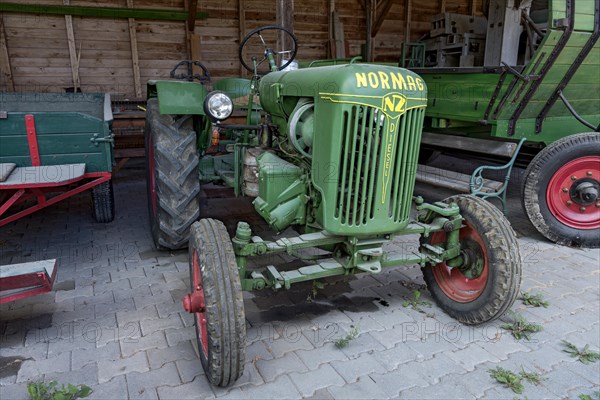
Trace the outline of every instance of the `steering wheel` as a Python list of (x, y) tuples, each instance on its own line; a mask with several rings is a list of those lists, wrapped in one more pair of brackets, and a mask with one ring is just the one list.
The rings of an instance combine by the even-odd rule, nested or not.
[[(245, 36), (240, 45), (239, 56), (241, 64), (249, 71), (254, 73), (254, 64), (253, 59), (256, 58), (257, 62), (257, 72), (260, 71), (258, 67), (266, 61), (266, 71), (264, 66), (260, 74), (271, 72), (271, 60), (274, 61), (277, 70), (283, 70), (293, 61), (297, 53), (297, 41), (294, 35), (286, 29), (278, 26), (264, 26), (251, 31)], [(287, 37), (291, 40), (292, 48), (276, 51), (272, 47), (268, 46), (267, 42), (272, 41), (276, 42), (279, 31), (284, 32)], [(247, 63), (244, 57), (244, 49), (255, 52), (251, 56), (251, 62)], [(257, 47), (261, 49), (261, 54), (257, 51)]]
[[(188, 60), (183, 60), (176, 65), (170, 72), (170, 77), (176, 79), (186, 80), (192, 82), (195, 78), (203, 84), (210, 82), (211, 78), (207, 68), (203, 64), (198, 61)], [(177, 74), (176, 71), (184, 64), (187, 68), (186, 73), (181, 73)], [(193, 67), (194, 65), (199, 67), (203, 73), (202, 75), (193, 73)]]

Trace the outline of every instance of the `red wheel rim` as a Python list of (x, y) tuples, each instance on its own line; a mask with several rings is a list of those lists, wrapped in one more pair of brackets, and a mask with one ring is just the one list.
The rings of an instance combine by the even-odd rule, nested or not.
[[(193, 284), (192, 291), (194, 296), (198, 296), (201, 300), (201, 303), (205, 305), (205, 300), (199, 261), (196, 249), (194, 249), (192, 256), (192, 276)], [(206, 310), (203, 306), (204, 312), (196, 312), (195, 315), (197, 326), (197, 331), (199, 341), (201, 345), (201, 349), (206, 358), (208, 354), (208, 344), (207, 321)]]
[(148, 133), (148, 154), (149, 176), (150, 198), (152, 209), (153, 215), (156, 215), (156, 198), (155, 175), (155, 167), (154, 163), (153, 150), (152, 133), (149, 128)]
[(600, 228), (600, 200), (596, 199), (592, 204), (580, 204), (577, 200), (572, 197), (573, 190), (584, 181), (591, 182), (595, 181), (596, 185), (600, 179), (600, 156), (587, 156), (572, 160), (557, 170), (550, 180), (546, 192), (546, 199), (549, 210), (556, 219), (563, 224), (572, 228), (586, 230), (596, 229)]
[[(431, 267), (433, 275), (441, 290), (451, 299), (460, 303), (467, 303), (476, 300), (483, 292), (487, 284), (489, 272), (489, 264), (487, 252), (482, 238), (479, 234), (468, 222), (464, 221), (465, 226), (460, 230), (459, 237), (461, 242), (466, 241), (471, 241), (478, 244), (483, 254), (484, 260), (483, 270), (478, 277), (471, 279), (467, 278), (458, 268), (451, 268), (444, 262)], [(431, 244), (444, 243), (446, 234), (443, 232), (437, 232), (432, 235)]]

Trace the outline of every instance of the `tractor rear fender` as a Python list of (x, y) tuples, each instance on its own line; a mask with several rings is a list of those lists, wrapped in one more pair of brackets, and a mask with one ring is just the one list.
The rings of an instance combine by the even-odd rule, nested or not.
[(159, 110), (160, 114), (197, 115), (205, 115), (203, 108), (203, 103), (208, 91), (204, 86), (198, 83), (184, 81), (148, 80), (148, 98), (158, 97)]

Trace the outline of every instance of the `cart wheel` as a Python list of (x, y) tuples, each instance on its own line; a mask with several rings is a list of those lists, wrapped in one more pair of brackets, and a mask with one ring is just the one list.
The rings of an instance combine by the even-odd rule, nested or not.
[(598, 248), (600, 244), (600, 160), (599, 152), (600, 144), (600, 133), (584, 133), (569, 136), (556, 141), (545, 148), (533, 159), (526, 170), (522, 193), (523, 206), (530, 221), (542, 235), (558, 244), (565, 245)]
[(115, 212), (114, 199), (112, 180), (110, 180), (97, 185), (92, 188), (92, 206), (93, 216), (96, 221), (100, 223), (107, 223), (113, 221)]
[[(465, 324), (478, 324), (496, 319), (512, 306), (518, 294), (521, 280), (521, 259), (515, 234), (509, 222), (498, 209), (485, 200), (469, 195), (458, 195), (447, 198), (444, 202), (448, 203), (455, 202), (459, 206), (464, 226), (460, 231), (461, 255), (467, 261), (463, 267), (449, 268), (445, 262), (423, 268), (424, 279), (433, 298), (440, 307), (452, 317)], [(437, 232), (421, 241), (432, 244), (445, 242), (446, 232)]]
[(215, 385), (226, 386), (234, 382), (242, 375), (244, 367), (246, 330), (244, 306), (240, 280), (233, 248), (227, 231), (223, 223), (213, 219), (202, 219), (192, 225), (189, 248), (191, 291), (183, 300), (185, 310), (194, 314), (196, 325), (196, 336), (202, 366), (210, 382)]
[(189, 230), (192, 223), (199, 218), (199, 195), (200, 189), (198, 167), (199, 159), (196, 146), (196, 135), (193, 129), (191, 118), (182, 117), (176, 121), (172, 115), (160, 115), (157, 99), (148, 99), (147, 106), (145, 133), (145, 141), (148, 205), (152, 234), (156, 248), (178, 249), (186, 246), (189, 239)]

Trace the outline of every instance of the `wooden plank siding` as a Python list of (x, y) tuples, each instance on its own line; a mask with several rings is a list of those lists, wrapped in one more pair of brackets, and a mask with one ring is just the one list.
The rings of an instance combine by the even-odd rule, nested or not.
[[(4, 13), (3, 18), (14, 89), (20, 91), (61, 92), (73, 85), (73, 80), (65, 20), (64, 16)], [(132, 60), (131, 36), (128, 19), (78, 17), (72, 16), (75, 45), (78, 53), (79, 79), (83, 92), (99, 91), (112, 93), (115, 97), (136, 98)], [(238, 46), (242, 37), (253, 28), (276, 24), (276, 0), (199, 0), (197, 11), (209, 14), (207, 19), (195, 21), (195, 32), (200, 38), (200, 58), (215, 79), (239, 76)], [(171, 68), (179, 61), (187, 58), (186, 21), (159, 21), (136, 19), (134, 23), (142, 96), (145, 96), (147, 79), (168, 79)], [(293, 23), (299, 46), (297, 58), (302, 61), (327, 58), (329, 0), (295, 1)], [(400, 47), (405, 38), (405, 1), (394, 0), (373, 42), (375, 61), (397, 61), (400, 55)], [(365, 13), (358, 0), (337, 0), (334, 5), (344, 27), (344, 34), (351, 56), (359, 55), (366, 36)], [(417, 40), (430, 29), (430, 18), (441, 11), (442, 0), (427, 2), (412, 2), (411, 17), (411, 41)], [(134, 0), (133, 8), (165, 9), (177, 11), (184, 11), (184, 0)], [(127, 7), (128, 0), (71, 0), (70, 5), (97, 7)], [(450, 12), (470, 13), (473, 0), (444, 0), (444, 8)], [(9, 0), (15, 3), (61, 5), (64, 0)], [(9, 84), (4, 75), (0, 74), (0, 91), (9, 91)], [(475, 0), (475, 15), (482, 15), (481, 0)], [(242, 75), (249, 76), (244, 70)]]

